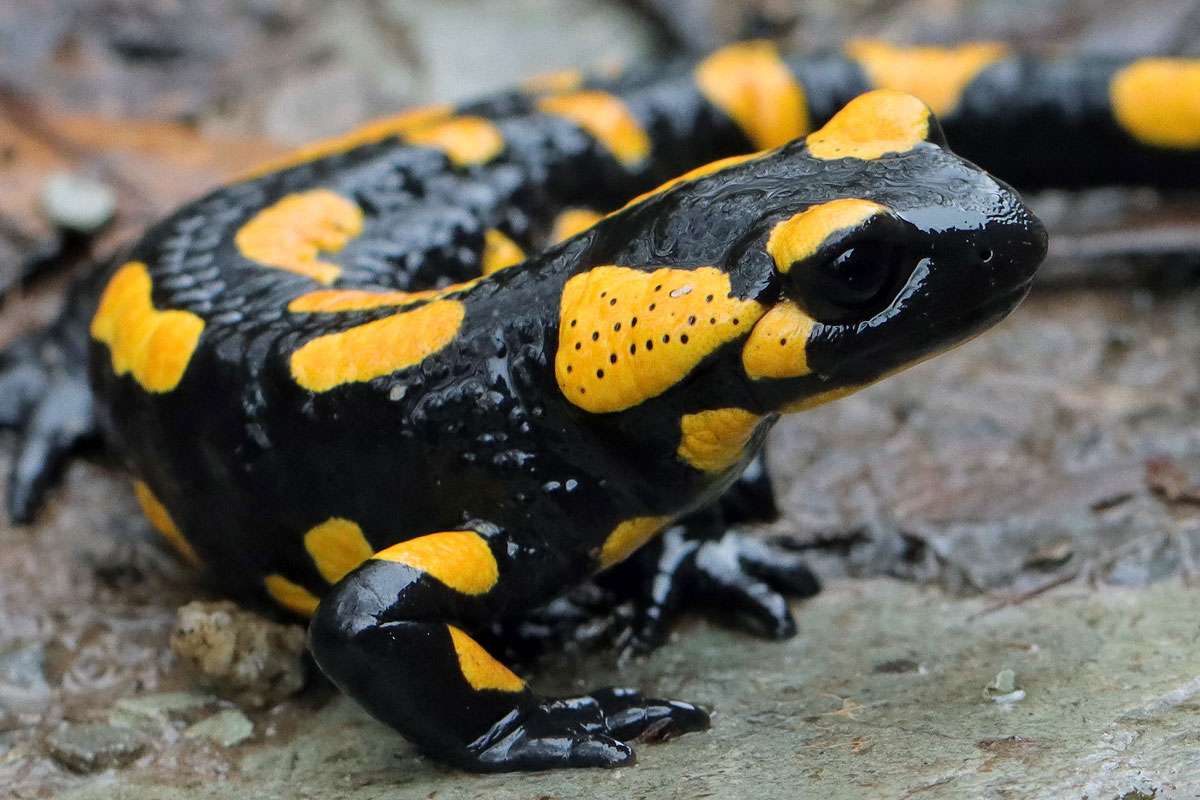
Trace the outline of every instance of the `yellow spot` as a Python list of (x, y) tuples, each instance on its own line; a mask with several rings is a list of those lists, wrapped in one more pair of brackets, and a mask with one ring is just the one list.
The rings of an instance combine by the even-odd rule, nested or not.
[(486, 542), (479, 534), (472, 531), (448, 531), (429, 534), (399, 543), (375, 554), (374, 558), (404, 564), (428, 574), (450, 588), (463, 594), (481, 595), (493, 588), (499, 577), (497, 562)]
[(602, 214), (593, 210), (584, 208), (571, 208), (563, 211), (555, 218), (549, 238), (552, 244), (564, 241), (586, 230), (603, 218)]
[(637, 196), (628, 202), (619, 210), (623, 210), (639, 203), (651, 197), (661, 194), (682, 183), (700, 178), (757, 158), (764, 154), (760, 152), (734, 156), (717, 160), (693, 169), (683, 174), (669, 180), (651, 190)]
[(866, 160), (878, 158), (887, 153), (909, 151), (928, 137), (930, 113), (928, 108), (919, 100), (911, 95), (883, 88), (858, 96), (837, 113), (820, 129), (806, 138), (810, 155), (818, 159), (829, 160), (849, 157)]
[(739, 408), (724, 408), (684, 415), (681, 419), (681, 440), (676, 453), (683, 461), (702, 471), (718, 471), (726, 469), (742, 458), (745, 448), (762, 417)]
[(452, 624), (447, 626), (462, 674), (470, 686), (477, 691), (486, 690), (493, 690), (513, 693), (522, 691), (525, 687), (524, 681), (492, 656), (470, 636)]
[(291, 376), (303, 387), (315, 392), (323, 392), (342, 384), (369, 380), (421, 362), (426, 357), (439, 351), (455, 338), (466, 311), (461, 302), (453, 300), (440, 300), (332, 334), (318, 337), (308, 342), (291, 355)]
[(485, 241), (481, 259), (483, 275), (488, 275), (519, 263), (525, 259), (525, 254), (522, 248), (506, 235), (496, 229), (490, 229), (485, 232)]
[(633, 518), (620, 523), (607, 537), (600, 550), (599, 561), (601, 569), (606, 569), (624, 560), (660, 532), (671, 519), (667, 516), (648, 516)]
[(733, 298), (728, 275), (715, 267), (687, 269), (664, 268), (649, 272), (626, 267), (600, 266), (571, 278), (565, 285), (560, 306), (559, 329), (555, 368), (559, 388), (572, 404), (595, 414), (624, 410), (668, 391), (720, 345), (748, 332), (765, 310), (757, 301)]
[(832, 389), (815, 394), (786, 405), (780, 409), (782, 413), (796, 413), (806, 411), (821, 405), (838, 400), (862, 390), (876, 381), (872, 381), (867, 383), (850, 385)]
[(304, 536), (304, 545), (322, 577), (332, 585), (372, 556), (373, 550), (365, 538), (359, 525), (349, 520), (341, 518), (332, 518), (310, 529)]
[(134, 481), (135, 495), (143, 513), (150, 523), (187, 562), (196, 567), (202, 566), (202, 562), (191, 545), (184, 536), (164, 506), (144, 481)]
[(333, 283), (341, 274), (341, 267), (319, 259), (321, 253), (336, 253), (361, 232), (363, 224), (363, 214), (355, 203), (329, 190), (315, 189), (289, 195), (259, 212), (237, 231), (235, 241), (238, 251), (246, 258), (266, 266), (286, 270), (312, 279), (326, 285)]
[(283, 156), (260, 165), (244, 175), (241, 179), (250, 179), (348, 151), (361, 146), (377, 143), (449, 116), (452, 108), (449, 104), (443, 104), (412, 109), (397, 115), (372, 121), (349, 133), (311, 143)]
[(767, 243), (767, 251), (771, 255), (777, 270), (785, 274), (789, 272), (793, 264), (814, 255), (832, 235), (839, 232), (854, 229), (873, 216), (887, 213), (887, 208), (875, 202), (854, 198), (843, 198), (810, 207), (777, 224), (773, 227)]
[(163, 393), (174, 389), (183, 377), (206, 323), (200, 317), (190, 312), (178, 310), (158, 311), (152, 305), (152, 282), (145, 263), (129, 261), (116, 272), (104, 290), (90, 328), (91, 337), (109, 346), (113, 371), (118, 375), (130, 374), (148, 392)]
[(778, 304), (759, 320), (745, 344), (742, 353), (743, 367), (748, 377), (756, 380), (766, 378), (778, 379), (799, 377), (809, 373), (806, 348), (808, 338), (815, 324), (813, 319), (806, 314), (793, 302), (785, 301)]
[(562, 117), (576, 124), (605, 146), (617, 160), (627, 167), (637, 166), (650, 154), (651, 142), (648, 135), (623, 102), (615, 96), (601, 91), (581, 91), (572, 93), (539, 98), (537, 108), (544, 113)]
[(753, 145), (760, 149), (777, 147), (808, 132), (811, 128), (806, 98), (803, 90), (773, 44), (762, 40), (733, 44), (716, 51), (697, 66), (694, 77), (698, 86), (707, 99), (727, 114), (744, 132)]
[(522, 88), (526, 91), (533, 94), (548, 94), (568, 92), (578, 89), (582, 84), (584, 80), (583, 74), (577, 69), (564, 69), (543, 73), (529, 78), (522, 82)]
[(398, 291), (355, 289), (333, 290), (319, 290), (306, 293), (289, 302), (288, 310), (297, 313), (326, 313), (374, 309), (382, 307), (407, 305), (424, 300), (444, 299), (468, 290), (483, 280), (481, 276), (467, 281), (454, 284), (439, 289), (410, 292)]
[(504, 150), (503, 137), (496, 125), (482, 117), (464, 116), (434, 123), (412, 130), (404, 136), (405, 140), (414, 145), (433, 148), (442, 151), (457, 168), (488, 163)]
[(995, 42), (967, 42), (951, 48), (931, 47), (898, 47), (878, 40), (855, 40), (847, 43), (845, 49), (848, 56), (858, 62), (874, 88), (897, 90), (917, 96), (938, 115), (949, 115), (956, 110), (966, 87), (988, 66), (1010, 54), (1007, 45)]
[(1200, 149), (1200, 59), (1145, 58), (1134, 62), (1115, 74), (1110, 85), (1110, 96), (1114, 115), (1120, 125), (1133, 136), (1144, 143), (1156, 147), (1180, 149)]
[(312, 592), (300, 585), (278, 574), (270, 574), (265, 577), (264, 585), (269, 595), (281, 606), (301, 616), (312, 616), (319, 603), (319, 599)]

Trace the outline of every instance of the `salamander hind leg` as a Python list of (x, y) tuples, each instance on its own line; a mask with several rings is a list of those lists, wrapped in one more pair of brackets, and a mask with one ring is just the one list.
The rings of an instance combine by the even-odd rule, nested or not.
[(330, 679), (377, 718), (396, 729), (429, 755), (475, 771), (537, 770), (561, 767), (614, 767), (633, 763), (633, 750), (623, 742), (649, 732), (661, 738), (707, 728), (707, 713), (687, 703), (647, 699), (632, 690), (608, 689), (573, 698), (543, 698), (480, 645), (471, 633), (492, 615), (496, 606), (520, 602), (529, 564), (511, 565), (503, 538), (482, 525), (479, 530), (447, 531), (415, 538), (385, 549), (342, 579), (323, 599), (310, 625), (310, 645), (316, 661)]
[(819, 581), (798, 553), (785, 545), (729, 526), (724, 509), (718, 504), (686, 517), (610, 573), (600, 576), (600, 582), (620, 595), (633, 598), (634, 609), (623, 624), (618, 643), (626, 654), (649, 653), (664, 643), (677, 616), (684, 611), (704, 610), (752, 634), (774, 639), (790, 638), (797, 631), (788, 598), (808, 598), (820, 591)]
[(0, 428), (16, 428), (20, 435), (7, 486), (7, 506), (10, 519), (18, 523), (30, 522), (76, 444), (96, 433), (93, 393), (87, 378), (87, 343), (86, 312), (89, 301), (84, 289), (76, 287), (59, 319), (46, 328), (27, 334), (0, 350)]

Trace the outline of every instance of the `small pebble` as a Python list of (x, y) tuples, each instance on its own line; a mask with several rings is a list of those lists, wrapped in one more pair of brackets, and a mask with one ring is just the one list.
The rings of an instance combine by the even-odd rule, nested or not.
[(114, 191), (106, 184), (76, 173), (58, 172), (49, 176), (44, 183), (41, 196), (41, 205), (46, 215), (56, 227), (86, 234), (96, 232), (112, 219), (116, 209), (116, 197)]
[(179, 608), (171, 642), (172, 650), (200, 687), (244, 707), (261, 708), (272, 706), (301, 690), (306, 680), (305, 650), (306, 642), (305, 628), (298, 625), (276, 623), (227, 601), (204, 602), (196, 601)]
[(253, 736), (253, 723), (239, 710), (232, 709), (222, 711), (187, 728), (184, 732), (186, 738), (206, 738), (224, 747), (232, 747)]
[(1025, 699), (1026, 694), (1024, 690), (1017, 688), (1015, 672), (1011, 669), (1006, 668), (998, 672), (994, 679), (985, 688), (983, 693), (985, 698), (1000, 704), (1011, 704)]
[(46, 744), (50, 756), (67, 768), (79, 773), (88, 773), (128, 764), (144, 752), (148, 742), (134, 729), (94, 723), (67, 725), (47, 737)]

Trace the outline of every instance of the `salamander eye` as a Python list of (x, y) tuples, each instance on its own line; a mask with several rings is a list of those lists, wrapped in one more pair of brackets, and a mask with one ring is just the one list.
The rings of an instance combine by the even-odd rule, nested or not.
[(903, 245), (885, 241), (860, 241), (849, 246), (829, 258), (798, 263), (789, 271), (789, 276), (800, 301), (814, 318), (824, 322), (838, 322), (853, 318), (867, 318), (888, 304), (909, 272), (914, 260)]

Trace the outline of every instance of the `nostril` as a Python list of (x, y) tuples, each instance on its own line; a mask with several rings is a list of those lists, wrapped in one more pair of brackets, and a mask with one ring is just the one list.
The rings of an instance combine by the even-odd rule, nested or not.
[(978, 251), (978, 256), (981, 262), (986, 263), (991, 261), (994, 255), (992, 248), (985, 248)]

